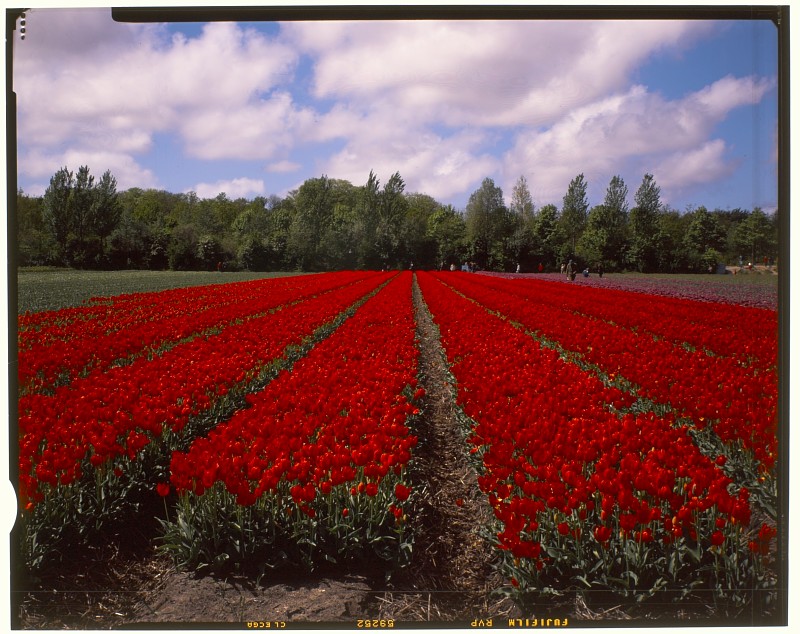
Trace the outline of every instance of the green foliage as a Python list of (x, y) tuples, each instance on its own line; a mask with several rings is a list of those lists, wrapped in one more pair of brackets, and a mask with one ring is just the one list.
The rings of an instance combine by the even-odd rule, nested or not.
[(652, 174), (645, 174), (642, 182), (635, 195), (635, 206), (631, 211), (629, 217), (629, 242), (627, 256), (627, 263), (635, 269), (641, 272), (652, 272), (659, 269), (659, 252), (664, 249), (664, 237), (659, 228), (659, 214), (661, 210), (660, 189), (656, 184)]
[(531, 194), (525, 176), (521, 175), (515, 184), (512, 190), (512, 196), (510, 206), (510, 211), (521, 219), (532, 219), (534, 212), (534, 206)]
[[(223, 192), (211, 199), (201, 199), (193, 192), (175, 194), (161, 190), (133, 188), (116, 193), (116, 181), (109, 171), (96, 181), (84, 166), (75, 175), (65, 167), (55, 173), (44, 196), (37, 198), (17, 193), (18, 259), (22, 265), (65, 265), (77, 267), (192, 270), (213, 268), (222, 260), (227, 270), (317, 270), (415, 268), (436, 269), (473, 260), (479, 268), (513, 271), (519, 262), (524, 270), (555, 270), (570, 258), (592, 267), (602, 263), (608, 271), (627, 269), (643, 272), (707, 272), (712, 250), (719, 253), (719, 262), (734, 264), (740, 255), (755, 263), (777, 259), (777, 212), (771, 216), (760, 210), (707, 210), (702, 207), (682, 213), (661, 205), (659, 188), (651, 174), (645, 174), (634, 196), (635, 206), (628, 212), (627, 187), (619, 175), (611, 178), (602, 204), (589, 209), (584, 174), (571, 179), (560, 209), (551, 203), (535, 209), (526, 178), (521, 175), (513, 187), (509, 207), (505, 206), (502, 190), (489, 178), (483, 180), (463, 211), (444, 205), (424, 193), (407, 193), (402, 175), (395, 171), (383, 185), (372, 170), (363, 186), (324, 176), (309, 179), (283, 199), (277, 196), (231, 199)], [(197, 242), (206, 235), (203, 249)]]
[(448, 206), (440, 207), (428, 217), (427, 226), (427, 235), (436, 245), (436, 255), (438, 268), (446, 269), (452, 264), (463, 262), (466, 258), (466, 225), (464, 217), (452, 207)]
[(513, 188), (509, 210), (512, 226), (512, 232), (508, 240), (508, 245), (512, 260), (528, 269), (532, 269), (541, 259), (534, 237), (534, 229), (535, 221), (534, 206), (525, 176), (520, 176)]
[(33, 510), (19, 513), (22, 564), (26, 570), (34, 572), (59, 564), (71, 550), (85, 549), (101, 538), (104, 533), (117, 531), (139, 513), (152, 497), (152, 478), (166, 472), (169, 454), (148, 450), (136, 461), (130, 461), (124, 456), (94, 468), (86, 458), (81, 466), (82, 478), (68, 485), (62, 485), (46, 490), (44, 500), (36, 504)]
[(720, 260), (719, 252), (725, 248), (726, 237), (718, 216), (708, 212), (706, 208), (701, 206), (688, 215), (689, 219), (682, 245), (686, 248), (689, 269), (698, 272), (706, 272), (712, 258), (716, 257), (716, 261)]
[(212, 569), (216, 571), (256, 567), (262, 573), (269, 569), (296, 569), (308, 572), (323, 567), (346, 564), (390, 569), (409, 563), (411, 543), (403, 518), (396, 518), (389, 509), (394, 500), (393, 490), (398, 478), (393, 475), (382, 480), (375, 497), (354, 491), (347, 484), (335, 486), (328, 495), (317, 495), (314, 501), (306, 505), (299, 505), (291, 498), (289, 483), (282, 481), (275, 492), (263, 495), (251, 506), (240, 505), (221, 483), (217, 483), (200, 496), (185, 492), (178, 497), (174, 518), (162, 521), (161, 549), (170, 554), (178, 567), (194, 570)]
[(71, 202), (71, 192), (74, 185), (74, 178), (72, 173), (65, 167), (58, 170), (51, 179), (48, 187), (43, 197), (43, 218), (60, 250), (59, 257), (64, 258), (66, 254), (67, 239), (72, 227), (73, 206)]
[(439, 203), (427, 194), (412, 193), (404, 195), (408, 205), (400, 226), (401, 264), (403, 269), (413, 263), (416, 269), (426, 269), (439, 268), (441, 262), (437, 255), (437, 243), (428, 232), (429, 220), (440, 207)]
[(541, 261), (547, 270), (557, 270), (562, 260), (560, 252), (561, 246), (567, 242), (562, 226), (559, 222), (558, 211), (555, 205), (549, 204), (541, 207), (535, 216), (532, 229), (535, 258)]
[(59, 169), (53, 177), (42, 199), (42, 216), (44, 223), (58, 247), (57, 257), (59, 262), (80, 268), (104, 268), (109, 265), (105, 252), (105, 240), (114, 230), (120, 222), (120, 206), (116, 190), (116, 181), (109, 171), (105, 172), (97, 185), (87, 166), (81, 166), (76, 175), (65, 167)]
[(760, 208), (756, 207), (738, 224), (733, 232), (734, 248), (743, 253), (749, 262), (756, 263), (764, 257), (774, 260), (777, 255), (777, 235), (770, 220)]
[(167, 255), (170, 269), (175, 270), (195, 270), (199, 268), (197, 256), (197, 251), (198, 237), (194, 225), (182, 225), (173, 230), (167, 251)]
[(614, 176), (610, 181), (603, 204), (593, 208), (587, 217), (586, 228), (578, 242), (577, 252), (591, 268), (602, 265), (604, 269), (612, 271), (622, 269), (627, 248), (627, 188), (620, 176)]
[(93, 235), (88, 237), (81, 238), (72, 233), (68, 235), (66, 246), (67, 255), (66, 259), (68, 264), (75, 268), (82, 269), (100, 269), (107, 268), (107, 261), (103, 252), (103, 245), (99, 236)]
[(154, 268), (166, 268), (166, 247), (164, 243), (162, 257), (159, 263), (158, 253), (155, 257), (149, 257), (152, 248), (157, 239), (151, 226), (126, 214), (108, 238), (108, 249), (109, 267), (113, 269), (144, 269), (149, 267), (151, 263), (155, 264)]
[(402, 268), (401, 229), (401, 223), (408, 206), (403, 195), (405, 184), (399, 173), (395, 173), (388, 180), (378, 198), (378, 213), (374, 242), (377, 256), (384, 268)]
[(508, 247), (508, 242), (513, 230), (513, 220), (503, 201), (502, 189), (497, 186), (491, 178), (484, 178), (480, 188), (471, 194), (466, 209), (466, 236), (471, 258), (480, 269), (503, 270), (512, 267), (513, 256)]
[(43, 199), (27, 196), (21, 190), (17, 192), (16, 203), (16, 217), (9, 216), (9, 221), (16, 221), (17, 233), (17, 247), (18, 265), (23, 266), (36, 266), (57, 264), (58, 262), (53, 256), (58, 249), (53, 236), (46, 223), (43, 208)]
[(718, 265), (722, 262), (722, 256), (720, 252), (713, 248), (709, 248), (702, 254), (700, 259), (701, 265), (708, 273), (715, 273)]
[[(590, 263), (590, 266), (597, 266), (607, 261), (606, 255), (607, 247), (609, 240), (609, 234), (607, 230), (599, 224), (587, 227), (582, 234), (577, 245), (576, 250), (582, 261)], [(594, 214), (600, 215), (602, 206), (593, 208), (589, 216), (591, 220)], [(604, 264), (607, 271), (609, 268), (608, 264)]]
[(587, 196), (587, 184), (582, 173), (572, 179), (563, 200), (560, 221), (564, 231), (569, 241), (568, 253), (575, 253), (579, 236), (583, 231), (587, 223), (589, 206)]
[[(599, 512), (582, 507), (569, 515), (556, 510), (540, 515), (537, 528), (525, 536), (542, 545), (540, 559), (515, 558), (508, 552), (504, 553), (501, 565), (505, 578), (514, 579), (513, 598), (524, 609), (535, 610), (535, 606), (550, 603), (553, 597), (582, 596), (588, 605), (594, 607), (617, 604), (621, 599), (655, 606), (686, 601), (715, 605), (718, 613), (733, 616), (746, 605), (765, 605), (774, 600), (774, 579), (765, 573), (765, 556), (751, 549), (749, 544), (758, 542), (757, 530), (729, 523), (721, 531), (716, 528), (717, 515), (714, 508), (697, 514), (695, 535), (672, 536), (665, 533), (660, 522), (653, 522), (641, 529), (627, 534), (621, 527), (618, 508), (607, 521), (600, 521)], [(612, 530), (608, 541), (599, 542), (592, 532), (591, 526), (606, 526)], [(724, 541), (718, 545), (711, 544), (711, 534), (717, 531)]]
[(252, 235), (247, 237), (242, 245), (238, 254), (238, 259), (244, 270), (251, 271), (266, 271), (270, 269), (270, 253), (267, 247), (255, 236)]
[(602, 264), (605, 269), (613, 271), (623, 268), (628, 240), (628, 207), (627, 198), (628, 190), (622, 178), (618, 176), (613, 176), (608, 186), (603, 204), (593, 209), (587, 220), (587, 232), (592, 231), (595, 237), (598, 259), (589, 259), (590, 265)]
[(205, 270), (213, 270), (222, 266), (224, 258), (222, 247), (217, 239), (211, 235), (204, 235), (198, 239), (196, 247), (196, 258), (200, 267)]
[(683, 239), (688, 225), (689, 217), (671, 209), (663, 209), (658, 217), (660, 248), (657, 259), (658, 265), (658, 271), (672, 273), (689, 271), (689, 257), (687, 249), (683, 246)]

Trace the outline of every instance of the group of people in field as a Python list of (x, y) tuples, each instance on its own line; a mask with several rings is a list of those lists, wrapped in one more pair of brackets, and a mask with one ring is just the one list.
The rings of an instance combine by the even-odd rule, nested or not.
[[(574, 281), (578, 273), (578, 266), (571, 258), (566, 262), (561, 264), (560, 270), (562, 275), (565, 275), (569, 281)], [(461, 265), (460, 270), (468, 272), (473, 272), (477, 270), (474, 262), (466, 262)], [(596, 270), (599, 277), (603, 278), (603, 265), (599, 264)], [(582, 272), (583, 277), (589, 278), (590, 273), (589, 268), (585, 267)], [(452, 263), (448, 266), (450, 271), (455, 271), (460, 269), (456, 264)], [(539, 273), (544, 273), (544, 265), (540, 262), (537, 269)], [(521, 273), (521, 265), (517, 262), (516, 269), (516, 273)], [(443, 263), (441, 267), (443, 271), (445, 267)], [(413, 263), (410, 268), (413, 270)]]
[[(566, 274), (567, 280), (574, 281), (577, 275), (577, 265), (571, 258), (568, 262), (561, 265), (561, 273)], [(603, 267), (601, 263), (597, 268), (598, 277), (603, 277)], [(583, 269), (582, 276), (588, 278), (590, 273), (588, 266)]]
[[(461, 271), (470, 272), (474, 272), (478, 269), (474, 262), (464, 262), (460, 267)], [(458, 270), (457, 264), (451, 263), (449, 267), (450, 271), (454, 271)], [(444, 266), (441, 267), (444, 269)]]

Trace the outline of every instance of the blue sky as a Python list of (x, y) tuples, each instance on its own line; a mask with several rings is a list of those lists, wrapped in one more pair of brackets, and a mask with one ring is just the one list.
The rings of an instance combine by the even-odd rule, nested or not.
[(363, 185), (372, 169), (383, 183), (398, 170), (410, 191), (421, 191), (461, 209), (485, 177), (491, 177), (509, 200), (514, 182), (524, 174), (536, 204), (560, 204), (571, 178), (582, 172), (587, 179), (590, 204), (600, 204), (612, 175), (621, 175), (629, 189), (629, 205), (645, 173), (653, 173), (666, 203), (680, 211), (692, 206), (773, 210), (777, 203), (777, 30), (769, 21), (397, 22), (249, 24), (114, 24), (108, 9), (41, 9), (29, 11), (26, 40), (15, 40), (14, 88), (18, 95), (18, 185), (29, 194), (42, 194), (55, 170), (87, 164), (96, 176), (110, 168), (121, 188), (148, 187), (212, 197), (223, 191), (231, 198), (288, 194), (306, 179), (324, 174)]

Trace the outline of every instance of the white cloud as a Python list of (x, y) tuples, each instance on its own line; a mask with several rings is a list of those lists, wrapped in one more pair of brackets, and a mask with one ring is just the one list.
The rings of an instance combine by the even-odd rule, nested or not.
[(230, 180), (221, 180), (214, 183), (200, 183), (191, 189), (202, 199), (209, 199), (217, 197), (221, 193), (226, 194), (228, 198), (232, 199), (241, 198), (248, 198), (264, 194), (265, 190), (265, 186), (263, 180), (252, 179), (248, 178), (238, 178)]
[[(710, 140), (716, 126), (733, 108), (758, 101), (774, 86), (773, 82), (750, 77), (740, 78), (726, 77), (703, 89), (678, 100), (670, 101), (642, 86), (634, 86), (624, 93), (617, 94), (568, 112), (551, 127), (541, 130), (525, 130), (518, 135), (514, 146), (505, 156), (504, 186), (509, 188), (520, 174), (527, 174), (537, 204), (560, 201), (571, 179), (583, 172), (599, 199), (612, 175), (627, 172), (638, 180), (647, 172), (652, 172), (665, 193), (692, 185), (711, 182), (730, 173), (736, 165), (728, 164), (724, 142)], [(695, 165), (695, 170), (678, 169), (685, 156), (687, 165)]]
[(495, 171), (499, 165), (497, 159), (482, 151), (481, 146), (484, 139), (482, 134), (466, 132), (444, 137), (422, 130), (399, 129), (391, 138), (386, 133), (372, 137), (369, 133), (352, 138), (345, 148), (322, 163), (322, 171), (332, 177), (346, 179), (358, 184), (366, 182), (370, 170), (374, 170), (383, 183), (393, 172), (399, 172), (404, 179), (407, 191), (421, 191), (441, 200), (457, 195), (471, 188), (477, 187), (486, 175)]
[[(696, 148), (707, 141), (713, 128), (734, 106), (759, 100), (772, 85), (762, 80), (726, 78), (683, 100), (671, 102), (641, 86), (628, 86), (633, 71), (651, 56), (680, 50), (713, 28), (708, 22), (653, 21), (637, 22), (441, 22), (412, 21), (384, 23), (293, 23), (285, 26), (285, 39), (315, 57), (313, 91), (318, 98), (336, 101), (328, 112), (307, 120), (305, 140), (346, 139), (345, 147), (328, 160), (320, 160), (324, 173), (362, 183), (370, 168), (385, 174), (400, 170), (409, 188), (426, 191), (435, 196), (462, 195), (479, 184), (483, 177), (501, 171), (503, 189), (508, 192), (520, 173), (530, 174), (538, 203), (560, 201), (570, 179), (580, 172), (603, 182), (636, 159)], [(519, 130), (516, 143), (501, 162), (490, 155), (490, 134), (476, 132), (500, 126)]]
[(309, 110), (296, 108), (289, 93), (279, 93), (268, 99), (255, 104), (244, 104), (237, 108), (216, 110), (210, 109), (191, 115), (180, 127), (189, 155), (205, 159), (259, 159), (272, 157), (278, 149), (292, 147), (296, 133), (307, 126), (313, 116)]
[(266, 166), (266, 171), (273, 173), (289, 173), (297, 171), (302, 168), (302, 164), (286, 160), (280, 160), (282, 161), (273, 162)]
[(158, 179), (152, 171), (143, 167), (129, 155), (123, 152), (108, 151), (100, 149), (71, 148), (59, 153), (50, 153), (37, 150), (22, 153), (18, 160), (19, 171), (34, 178), (46, 180), (46, 184), (38, 192), (32, 185), (25, 189), (32, 194), (37, 195), (44, 192), (49, 183), (49, 179), (63, 166), (74, 172), (82, 165), (88, 166), (97, 179), (108, 169), (116, 178), (119, 191), (134, 187), (148, 188), (159, 186)]
[(667, 188), (675, 189), (690, 188), (697, 185), (709, 183), (731, 174), (736, 169), (736, 161), (726, 160), (727, 146), (723, 140), (715, 139), (690, 150), (670, 155), (666, 157), (656, 166), (655, 171), (659, 177), (659, 182), (665, 183)]
[(109, 11), (52, 10), (33, 13), (28, 39), (17, 50), (15, 60), (15, 88), (18, 94), (19, 137), (28, 151), (47, 151), (55, 145), (70, 146), (75, 152), (104, 151), (134, 155), (151, 151), (154, 133), (170, 131), (181, 132), (189, 154), (205, 158), (235, 157), (239, 158), (266, 157), (277, 147), (289, 142), (287, 126), (306, 115), (292, 111), (294, 106), (286, 94), (271, 94), (291, 73), (297, 57), (293, 51), (255, 31), (229, 23), (206, 24), (198, 38), (168, 37), (165, 28), (155, 25), (126, 25), (112, 22)]
[[(19, 96), (20, 177), (23, 182), (44, 181), (63, 165), (89, 164), (93, 171), (111, 169), (122, 186), (155, 186), (159, 179), (143, 165), (167, 137), (193, 159), (255, 161), (251, 175), (262, 169), (275, 174), (295, 172), (298, 179), (322, 173), (361, 184), (372, 168), (384, 178), (399, 170), (409, 191), (423, 191), (443, 200), (468, 196), (485, 176), (493, 176), (508, 195), (520, 173), (527, 177), (537, 204), (560, 201), (571, 178), (582, 171), (600, 197), (611, 175), (622, 172), (632, 192), (645, 171), (653, 172), (665, 195), (691, 183), (698, 184), (728, 175), (735, 164), (732, 146), (714, 138), (715, 127), (734, 108), (758, 103), (775, 85), (774, 80), (728, 76), (680, 99), (670, 100), (646, 86), (631, 85), (638, 69), (655, 56), (677, 54), (718, 27), (712, 21), (498, 21), (294, 22), (281, 25), (277, 38), (230, 22), (205, 25), (197, 36), (172, 35), (164, 25), (114, 24), (108, 10), (33, 10), (27, 40), (15, 48), (15, 87)], [(240, 179), (197, 185), (212, 197), (228, 186), (243, 195), (263, 193), (263, 180)], [(301, 165), (287, 159), (300, 147), (315, 165)], [(503, 157), (498, 156), (498, 137), (513, 141)], [(696, 165), (691, 174), (682, 166)]]
[(378, 99), (393, 102), (398, 111), (413, 109), (415, 115), (450, 125), (542, 125), (557, 119), (565, 109), (592, 102), (608, 92), (622, 88), (632, 70), (646, 58), (667, 46), (677, 46), (708, 31), (709, 23), (670, 21), (571, 22), (535, 21), (454, 21), (444, 22), (412, 21), (405, 22), (297, 23), (286, 25), (287, 39), (316, 57), (314, 88), (317, 97), (342, 99), (366, 105)]
[(705, 110), (709, 118), (718, 120), (722, 118), (733, 108), (744, 105), (752, 105), (760, 102), (765, 93), (776, 86), (775, 78), (764, 78), (748, 77), (739, 79), (731, 75), (727, 75), (694, 94), (687, 101), (690, 105), (694, 105)]
[[(131, 42), (131, 26), (114, 23), (106, 12), (107, 30), (119, 36), (116, 47), (104, 39), (98, 48), (62, 56), (39, 42), (44, 35), (33, 31), (25, 47), (19, 47), (15, 76), (18, 90), (23, 130), (48, 115), (58, 122), (81, 122), (115, 129), (135, 127), (149, 131), (165, 129), (198, 112), (229, 109), (242, 106), (274, 88), (291, 70), (297, 56), (284, 46), (270, 41), (253, 30), (244, 30), (231, 23), (213, 23), (205, 26), (200, 37), (190, 39), (177, 35), (168, 40), (154, 25), (140, 27), (136, 33), (142, 37)], [(47, 21), (58, 21), (71, 10), (42, 13)], [(67, 22), (66, 33), (77, 40), (84, 37), (82, 31), (70, 32), (71, 22)], [(63, 135), (69, 135), (69, 128), (62, 123)]]

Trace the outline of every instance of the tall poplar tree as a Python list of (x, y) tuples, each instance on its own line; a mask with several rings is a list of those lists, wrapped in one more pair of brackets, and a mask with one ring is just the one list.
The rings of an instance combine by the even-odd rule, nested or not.
[(84, 246), (86, 238), (91, 228), (94, 178), (90, 173), (88, 166), (80, 166), (74, 180), (72, 195), (73, 202), (72, 227), (78, 242), (78, 248), (82, 250)]
[(102, 251), (105, 252), (105, 243), (108, 237), (120, 223), (122, 211), (117, 192), (117, 181), (108, 169), (102, 176), (95, 186), (91, 214), (91, 224), (94, 230), (100, 238)]
[(43, 205), (42, 212), (43, 218), (59, 249), (59, 259), (65, 259), (67, 250), (67, 242), (72, 226), (73, 207), (72, 196), (72, 191), (74, 183), (74, 174), (65, 167), (58, 170), (50, 179), (50, 183), (43, 196)]
[(630, 211), (629, 220), (629, 234), (628, 263), (634, 268), (641, 272), (654, 272), (658, 266), (658, 258), (661, 241), (661, 234), (659, 222), (659, 215), (661, 211), (660, 190), (652, 174), (646, 173), (634, 197), (635, 207)]
[(521, 175), (516, 182), (512, 190), (512, 195), (510, 205), (510, 210), (513, 214), (521, 219), (530, 219), (534, 213), (534, 206), (531, 194), (525, 176)]
[(517, 264), (526, 263), (538, 250), (535, 244), (533, 232), (535, 216), (533, 200), (525, 176), (521, 175), (513, 187), (509, 210), (511, 214), (514, 227), (510, 242), (510, 246)]
[(577, 242), (587, 223), (588, 215), (587, 185), (582, 172), (571, 181), (563, 200), (560, 220), (569, 241), (571, 252), (575, 252)]

